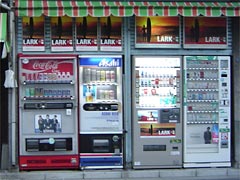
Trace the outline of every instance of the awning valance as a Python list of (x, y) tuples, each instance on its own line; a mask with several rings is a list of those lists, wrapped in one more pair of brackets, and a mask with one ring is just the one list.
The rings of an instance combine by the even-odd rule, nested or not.
[(30, 17), (43, 15), (48, 16), (62, 16), (66, 15), (72, 17), (81, 17), (91, 15), (89, 16), (100, 17), (111, 16), (109, 15), (124, 17), (136, 15), (137, 16), (176, 16), (180, 15), (185, 16), (215, 16), (213, 17), (222, 16), (240, 16), (240, 2), (160, 2), (150, 2), (144, 1), (140, 2), (128, 1), (94, 1), (72, 0), (59, 0), (55, 1), (51, 0), (15, 0), (16, 16), (30, 16)]

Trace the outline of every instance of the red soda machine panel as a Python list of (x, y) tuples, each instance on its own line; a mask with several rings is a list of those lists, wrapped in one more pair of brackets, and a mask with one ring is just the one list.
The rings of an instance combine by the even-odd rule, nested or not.
[(78, 149), (77, 138), (78, 132), (77, 104), (76, 68), (76, 56), (57, 56), (19, 55), (19, 166), (20, 170), (49, 169), (77, 169), (79, 164)]
[(80, 101), (79, 99), (80, 107), (80, 132), (79, 136), (80, 156), (80, 169), (93, 168), (123, 168), (122, 137), (123, 132), (122, 113), (122, 56), (79, 56), (79, 67)]

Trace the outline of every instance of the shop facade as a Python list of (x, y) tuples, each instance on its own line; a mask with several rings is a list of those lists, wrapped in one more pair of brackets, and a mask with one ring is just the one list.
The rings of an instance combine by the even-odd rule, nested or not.
[[(18, 91), (14, 91), (16, 98), (12, 105), (17, 115), (13, 118), (18, 125), (12, 124), (9, 146), (13, 145), (10, 152), (11, 165), (17, 165), (21, 170), (40, 169), (57, 169), (68, 168), (75, 169), (132, 168), (136, 169), (159, 168), (217, 167), (239, 167), (238, 141), (239, 123), (237, 111), (238, 103), (234, 98), (237, 92), (236, 88), (239, 84), (235, 78), (237, 71), (239, 55), (239, 29), (240, 4), (236, 2), (138, 2), (56, 1), (15, 1), (13, 5), (14, 9), (15, 33), (10, 35), (14, 38), (12, 57), (13, 69), (17, 75)], [(58, 129), (56, 124), (41, 126), (38, 122), (40, 117), (53, 119), (58, 118)], [(204, 138), (204, 131), (209, 128), (211, 132), (210, 138)], [(202, 153), (207, 159), (198, 157)]]
[[(7, 48), (8, 32), (8, 11), (7, 7), (2, 4), (4, 2), (0, 1), (0, 24), (1, 28), (0, 33), (0, 64), (1, 70), (0, 77), (0, 81), (2, 85), (0, 90), (1, 92), (1, 99), (0, 104), (1, 108), (0, 115), (0, 146), (0, 150), (1, 154), (6, 154), (8, 150), (8, 122), (8, 113), (4, 113), (8, 111), (8, 91), (4, 86), (5, 76), (5, 72), (8, 68), (8, 52)], [(1, 167), (6, 168), (8, 163), (7, 162), (7, 158), (1, 158)]]

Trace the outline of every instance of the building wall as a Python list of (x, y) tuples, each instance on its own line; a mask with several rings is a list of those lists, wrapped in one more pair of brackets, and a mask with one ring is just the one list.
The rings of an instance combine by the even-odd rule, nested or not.
[(233, 45), (233, 60), (234, 58), (233, 67), (233, 99), (234, 103), (233, 114), (233, 130), (232, 134), (233, 140), (232, 145), (233, 143), (232, 150), (232, 154), (233, 166), (239, 168), (240, 168), (240, 113), (239, 109), (240, 105), (240, 80), (239, 82), (240, 73), (239, 68), (240, 70), (240, 18), (234, 18), (233, 25), (233, 40), (234, 38)]

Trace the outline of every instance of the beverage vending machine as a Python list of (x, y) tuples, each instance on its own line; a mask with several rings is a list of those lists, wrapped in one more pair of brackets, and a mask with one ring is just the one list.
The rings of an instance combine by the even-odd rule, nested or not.
[(186, 56), (184, 59), (184, 118), (184, 126), (184, 167), (212, 167), (231, 166), (230, 158), (231, 138), (230, 131), (231, 133), (231, 105), (230, 60), (230, 56)]
[(122, 141), (123, 136), (122, 103), (122, 56), (98, 56), (79, 56), (79, 79), (80, 91), (79, 95), (80, 121), (79, 148), (80, 146), (80, 168), (84, 169), (87, 168), (123, 168), (123, 139)]
[(19, 57), (19, 136), (19, 166), (20, 170), (47, 169), (66, 169), (68, 168), (75, 169), (79, 168), (78, 163), (79, 165), (78, 145), (77, 141), (78, 135), (78, 131), (77, 104), (78, 106), (76, 72), (77, 57), (64, 55), (24, 55), (20, 54)]
[(133, 89), (133, 129), (133, 168), (137, 169), (140, 168), (175, 168), (182, 167), (182, 114), (180, 102), (181, 96), (181, 57), (175, 57), (145, 56), (133, 56)]

